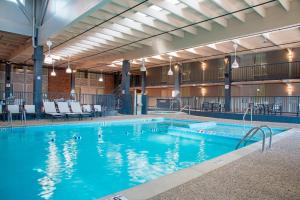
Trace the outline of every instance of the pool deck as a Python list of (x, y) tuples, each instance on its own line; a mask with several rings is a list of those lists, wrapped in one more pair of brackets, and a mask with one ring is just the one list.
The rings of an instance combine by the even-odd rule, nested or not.
[(245, 156), (237, 160), (227, 164), (190, 181), (153, 197), (148, 199), (155, 200), (177, 199), (218, 200), (230, 200), (254, 199), (265, 200), (300, 200), (300, 131), (298, 130), (297, 134), (293, 134), (276, 142), (271, 149), (263, 153), (260, 151), (256, 151)]
[[(158, 200), (178, 199), (179, 200), (186, 199), (205, 200), (218, 199), (222, 200), (249, 199), (269, 199), (275, 200), (280, 199), (293, 200), (300, 199), (300, 124), (295, 124), (264, 122), (253, 122), (254, 125), (268, 125), (272, 127), (285, 127), (291, 129), (281, 134), (274, 136), (272, 148), (267, 150), (263, 153), (261, 151), (261, 143), (255, 143), (248, 146), (194, 166), (187, 168), (127, 190), (106, 197), (101, 199), (111, 199), (116, 195), (123, 195), (129, 200), (141, 200), (145, 199)], [(231, 123), (242, 124), (241, 121), (235, 120), (211, 118), (185, 115), (148, 115), (143, 118), (162, 117), (208, 121), (226, 122)], [(104, 121), (127, 119), (133, 119), (138, 116), (114, 116), (116, 117), (95, 118), (92, 120), (85, 120), (79, 122)], [(53, 122), (50, 120), (39, 120), (35, 121), (28, 121), (26, 125), (33, 124), (57, 124), (64, 123), (70, 121), (57, 120)], [(7, 125), (7, 123), (0, 122), (0, 126)], [(78, 123), (79, 121), (71, 120), (70, 123)], [(15, 122), (14, 126), (20, 125), (20, 122)]]

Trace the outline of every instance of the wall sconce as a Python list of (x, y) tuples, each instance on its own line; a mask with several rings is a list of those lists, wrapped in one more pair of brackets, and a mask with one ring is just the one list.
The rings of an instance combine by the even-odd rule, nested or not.
[(225, 65), (229, 64), (228, 63), (228, 58), (226, 57), (225, 56), (224, 61)]
[(294, 91), (294, 86), (293, 88), (292, 84), (287, 84), (287, 92), (290, 97)]
[(203, 87), (201, 87), (201, 95), (204, 96), (207, 94), (207, 89)]
[(287, 57), (289, 62), (292, 62), (293, 61), (294, 53), (295, 52), (291, 51), (293, 50), (288, 48), (288, 52)]
[(205, 71), (207, 67), (207, 65), (205, 61), (201, 62), (201, 67), (203, 71)]

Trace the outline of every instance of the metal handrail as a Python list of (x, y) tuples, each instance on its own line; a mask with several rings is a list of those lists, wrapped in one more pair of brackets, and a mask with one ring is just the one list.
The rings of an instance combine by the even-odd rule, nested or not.
[(186, 105), (178, 112), (181, 112), (186, 109), (187, 106), (188, 108), (188, 113), (190, 116), (190, 110), (191, 106), (190, 105)]
[(253, 117), (253, 108), (251, 107), (252, 108), (248, 107), (244, 113), (243, 118), (243, 126), (245, 131), (245, 126), (246, 122), (245, 118), (248, 113), (249, 109), (251, 111), (250, 114), (251, 121), (251, 125), (252, 125)]
[[(236, 148), (237, 150), (244, 141), (244, 147), (250, 139), (259, 131), (263, 134), (262, 151), (262, 153), (265, 149), (265, 142), (266, 136), (265, 131), (261, 128), (267, 128), (269, 131), (269, 148), (271, 148), (272, 140), (272, 134), (273, 134), (271, 129), (270, 127), (266, 125), (261, 125), (263, 126), (255, 127), (254, 127), (247, 132), (247, 134), (245, 134), (245, 136), (241, 139), (239, 143), (237, 144)], [(247, 136), (251, 135), (250, 136), (250, 137)]]

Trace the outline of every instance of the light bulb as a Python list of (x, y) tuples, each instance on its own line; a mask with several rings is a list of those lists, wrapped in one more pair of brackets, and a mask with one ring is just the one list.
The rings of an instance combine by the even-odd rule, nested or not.
[(72, 73), (72, 70), (69, 65), (67, 69), (66, 68), (66, 73), (68, 73), (68, 74)]
[(173, 74), (173, 72), (171, 68), (170, 68), (168, 72), (168, 76), (172, 76)]
[(50, 75), (54, 77), (55, 75), (56, 77), (56, 72), (53, 70)]
[(48, 40), (46, 43), (49, 48), (52, 46), (52, 41)]
[(231, 67), (234, 68), (239, 68), (239, 65), (236, 59), (235, 58), (234, 62), (233, 62)]
[(103, 74), (100, 74), (98, 81), (101, 82), (103, 82)]

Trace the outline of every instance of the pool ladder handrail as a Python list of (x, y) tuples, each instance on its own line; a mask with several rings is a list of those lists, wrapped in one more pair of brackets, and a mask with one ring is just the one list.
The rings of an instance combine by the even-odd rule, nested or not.
[(252, 126), (253, 118), (253, 108), (252, 107), (248, 107), (244, 113), (243, 118), (243, 123), (244, 129), (245, 131), (246, 122), (245, 118), (248, 113), (249, 109), (250, 111), (250, 117), (251, 121), (250, 119), (251, 123), (250, 123)]
[(179, 112), (184, 112), (182, 111), (186, 109), (187, 106), (188, 108), (188, 115), (190, 115), (191, 106), (190, 105), (186, 105), (182, 108), (181, 109)]
[[(244, 141), (244, 147), (250, 139), (259, 131), (263, 134), (262, 149), (262, 153), (265, 149), (265, 145), (266, 135), (264, 130), (263, 129), (263, 128), (267, 128), (269, 131), (269, 149), (271, 148), (272, 142), (272, 135), (273, 135), (272, 131), (270, 127), (266, 125), (261, 125), (263, 126), (255, 127), (254, 127), (248, 131), (245, 135), (240, 141), (237, 145), (236, 148), (237, 150)], [(249, 136), (250, 134), (250, 138)]]

